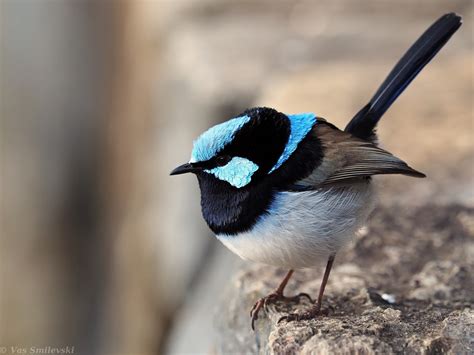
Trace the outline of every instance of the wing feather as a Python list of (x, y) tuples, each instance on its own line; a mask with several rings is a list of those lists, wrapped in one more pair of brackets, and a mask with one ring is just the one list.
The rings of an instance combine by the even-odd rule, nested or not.
[(324, 153), (324, 157), (322, 162), (310, 175), (296, 184), (297, 189), (302, 189), (313, 188), (324, 185), (341, 182), (347, 180), (365, 178), (375, 175), (384, 174), (401, 174), (416, 177), (425, 177), (424, 174), (412, 168), (406, 163), (384, 149), (377, 147), (374, 143), (359, 139), (345, 132), (339, 130), (331, 125), (327, 125), (322, 122), (314, 128), (313, 133), (317, 135), (323, 145)]

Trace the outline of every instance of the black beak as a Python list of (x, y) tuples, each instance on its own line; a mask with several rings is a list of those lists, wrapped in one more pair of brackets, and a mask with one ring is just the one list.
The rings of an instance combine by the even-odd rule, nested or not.
[(201, 170), (201, 168), (196, 166), (192, 163), (186, 163), (178, 167), (171, 171), (170, 175), (176, 175), (195, 172)]

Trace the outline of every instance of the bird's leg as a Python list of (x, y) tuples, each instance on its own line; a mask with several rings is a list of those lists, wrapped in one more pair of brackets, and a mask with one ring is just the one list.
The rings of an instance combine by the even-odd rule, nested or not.
[(297, 320), (297, 321), (302, 320), (312, 319), (319, 315), (320, 315), (322, 301), (325, 289), (329, 276), (335, 258), (335, 254), (329, 257), (326, 267), (322, 282), (321, 284), (317, 301), (311, 309), (301, 314), (292, 313), (279, 319), (278, 323), (284, 320), (288, 322), (292, 321)]
[(305, 293), (301, 293), (295, 296), (291, 297), (287, 297), (282, 294), (286, 286), (294, 271), (295, 270), (289, 270), (285, 277), (275, 291), (266, 296), (261, 298), (255, 303), (250, 312), (252, 327), (254, 331), (254, 323), (258, 316), (259, 311), (263, 308), (266, 309), (267, 305), (268, 305), (277, 301), (282, 301), (286, 302), (297, 301), (302, 297), (306, 297), (312, 302), (313, 302), (310, 296)]

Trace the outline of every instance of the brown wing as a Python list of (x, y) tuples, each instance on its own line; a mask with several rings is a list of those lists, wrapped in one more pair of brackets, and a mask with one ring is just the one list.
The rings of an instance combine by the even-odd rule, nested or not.
[(309, 186), (315, 186), (329, 184), (351, 179), (367, 177), (380, 174), (401, 174), (416, 177), (426, 177), (423, 173), (417, 171), (410, 167), (403, 161), (386, 151), (378, 147), (373, 143), (359, 139), (345, 132), (339, 130), (333, 126), (324, 122), (322, 122), (314, 128), (313, 132), (320, 140), (323, 146), (324, 152), (324, 157), (322, 162), (311, 175), (297, 183), (298, 185)]

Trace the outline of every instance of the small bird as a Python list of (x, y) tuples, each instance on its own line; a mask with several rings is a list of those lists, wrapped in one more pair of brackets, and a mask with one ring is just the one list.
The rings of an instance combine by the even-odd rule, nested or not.
[(399, 174), (420, 178), (426, 176), (378, 145), (375, 129), (381, 117), (421, 70), (438, 52), (462, 24), (461, 17), (451, 12), (440, 18), (426, 30), (398, 62), (369, 102), (352, 118), (343, 131), (315, 113), (284, 114), (268, 107), (251, 108), (225, 122), (212, 127), (199, 136), (194, 142), (190, 161), (172, 170), (171, 175), (194, 173), (197, 177), (201, 192), (201, 206), (204, 219), (220, 241), (232, 251), (244, 259), (285, 268), (289, 271), (277, 289), (269, 295), (258, 300), (250, 312), (252, 329), (261, 309), (276, 301), (294, 301), (308, 294), (303, 293), (293, 297), (284, 296), (283, 291), (295, 269), (314, 267), (322, 261), (327, 261), (318, 297), (310, 309), (303, 313), (290, 313), (278, 321), (290, 321), (312, 319), (320, 314), (324, 291), (336, 254), (366, 221), (374, 206), (373, 174)]

